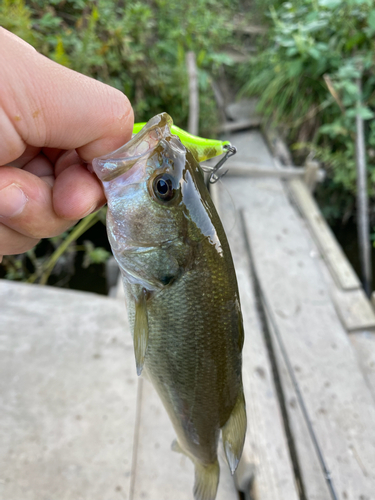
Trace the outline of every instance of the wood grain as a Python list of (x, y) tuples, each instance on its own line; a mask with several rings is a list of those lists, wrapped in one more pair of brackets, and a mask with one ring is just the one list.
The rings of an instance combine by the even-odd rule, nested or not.
[(244, 322), (245, 336), (245, 342), (243, 350), (243, 380), (248, 420), (248, 427), (245, 445), (245, 455), (247, 462), (247, 469), (254, 473), (253, 490), (256, 499), (263, 500), (296, 500), (298, 497), (280, 410), (272, 375), (272, 371), (255, 306), (255, 299), (251, 283), (250, 268), (243, 238), (237, 215), (233, 210), (233, 203), (228, 193), (222, 185), (216, 183), (213, 187), (213, 199), (219, 207), (219, 212), (225, 227), (232, 253), (237, 276)]
[(0, 280), (0, 498), (6, 500), (39, 500), (43, 499), (78, 500), (128, 499), (130, 483), (136, 404), (136, 378), (132, 342), (123, 305), (116, 300), (94, 294), (63, 290), (45, 286), (29, 285)]
[[(236, 206), (244, 211), (247, 229), (254, 253), (255, 263), (268, 300), (276, 317), (291, 361), (298, 378), (316, 434), (341, 499), (371, 498), (375, 489), (375, 430), (373, 424), (375, 420), (375, 409), (370, 391), (359, 368), (357, 360), (345, 331), (340, 323), (319, 269), (311, 258), (309, 245), (301, 228), (300, 218), (288, 201), (281, 182), (273, 179), (252, 180), (244, 179), (240, 181), (228, 178), (224, 182), (228, 189), (235, 194)], [(366, 464), (366, 472), (360, 464)]]
[(337, 283), (345, 290), (358, 289), (361, 285), (357, 276), (348, 262), (341, 248), (334, 237), (328, 225), (322, 215), (315, 201), (312, 197), (305, 184), (300, 179), (292, 179), (289, 184), (291, 190), (296, 203), (305, 218), (308, 222), (313, 236), (319, 248)]

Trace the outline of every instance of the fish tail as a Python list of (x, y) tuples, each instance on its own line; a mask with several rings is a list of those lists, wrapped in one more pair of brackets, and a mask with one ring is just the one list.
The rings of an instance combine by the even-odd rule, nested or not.
[(220, 470), (219, 465), (217, 459), (216, 462), (208, 465), (204, 465), (196, 461), (195, 464), (195, 471), (194, 498), (196, 500), (215, 500), (216, 495), (219, 481)]

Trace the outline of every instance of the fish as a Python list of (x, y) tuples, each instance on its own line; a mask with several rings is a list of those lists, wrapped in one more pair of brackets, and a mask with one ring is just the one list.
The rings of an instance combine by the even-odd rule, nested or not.
[(221, 432), (225, 454), (231, 473), (235, 471), (242, 453), (246, 430), (246, 412), (242, 381), (242, 350), (244, 339), (243, 323), (237, 281), (229, 246), (223, 227), (204, 181), (202, 168), (191, 153), (171, 131), (173, 120), (166, 112), (153, 117), (124, 147), (93, 161), (93, 169), (102, 183), (107, 199), (107, 232), (114, 256), (122, 273), (130, 327), (132, 332), (137, 373), (146, 375), (156, 390), (168, 414), (177, 436), (172, 445), (172, 450), (183, 453), (191, 459), (195, 467), (194, 500), (215, 500), (220, 476), (217, 451)]

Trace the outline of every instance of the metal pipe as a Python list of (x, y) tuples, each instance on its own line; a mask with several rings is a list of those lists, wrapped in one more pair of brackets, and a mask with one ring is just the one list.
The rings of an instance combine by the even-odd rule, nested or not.
[(357, 177), (357, 226), (363, 286), (366, 293), (370, 298), (372, 288), (372, 274), (371, 257), (370, 234), (368, 202), (367, 181), (366, 155), (363, 118), (360, 115), (359, 109), (362, 104), (362, 83), (361, 78), (357, 78), (358, 96), (358, 101), (357, 105), (358, 109), (356, 116), (356, 155)]

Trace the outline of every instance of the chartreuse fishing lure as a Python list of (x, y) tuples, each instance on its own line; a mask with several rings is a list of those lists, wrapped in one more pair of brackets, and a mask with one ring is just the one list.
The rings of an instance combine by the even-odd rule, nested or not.
[[(228, 141), (223, 141), (203, 138), (193, 135), (174, 125), (172, 125), (169, 130), (173, 135), (177, 135), (180, 139), (182, 143), (192, 154), (196, 160), (200, 163), (220, 155), (225, 154), (225, 156), (213, 167), (204, 170), (208, 171), (210, 174), (209, 183), (215, 183), (225, 173), (217, 175), (218, 171), (230, 156), (233, 156), (236, 152), (236, 148)], [(146, 124), (146, 122), (142, 123), (135, 123), (133, 129), (133, 135), (137, 134)]]

